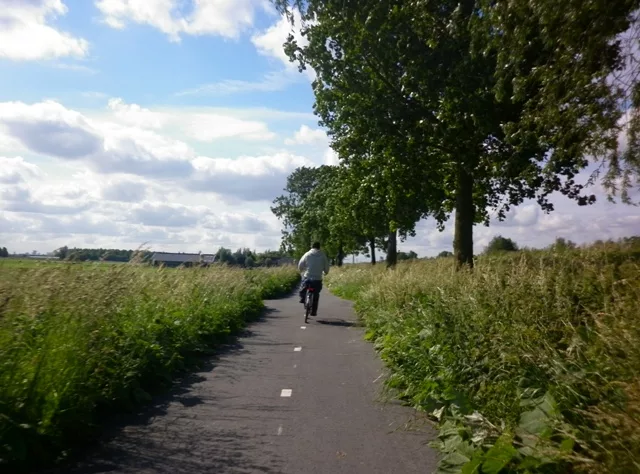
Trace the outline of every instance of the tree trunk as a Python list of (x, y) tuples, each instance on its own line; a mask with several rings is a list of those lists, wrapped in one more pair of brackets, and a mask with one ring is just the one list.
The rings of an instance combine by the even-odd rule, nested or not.
[(460, 269), (464, 267), (473, 268), (473, 234), (474, 218), (475, 211), (473, 199), (473, 177), (462, 165), (458, 165), (458, 171), (456, 187), (456, 207), (454, 244), (453, 244), (456, 263), (456, 268)]
[(376, 264), (376, 247), (375, 238), (371, 238), (370, 240), (371, 260), (371, 264), (374, 265)]
[(387, 246), (387, 258), (386, 260), (387, 264), (387, 268), (392, 268), (396, 266), (397, 262), (397, 231), (391, 231), (389, 235)]
[(336, 257), (337, 262), (337, 266), (340, 267), (343, 265), (343, 261), (345, 256), (342, 244), (339, 245), (339, 246), (337, 258)]

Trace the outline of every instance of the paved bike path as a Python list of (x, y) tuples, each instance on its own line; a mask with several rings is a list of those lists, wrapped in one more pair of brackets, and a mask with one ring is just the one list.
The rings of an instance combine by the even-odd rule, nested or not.
[(362, 329), (344, 324), (356, 320), (349, 302), (335, 297), (326, 289), (321, 293), (319, 315), (304, 325), (302, 308), (296, 297), (266, 301), (268, 310), (262, 321), (252, 325), (236, 345), (214, 359), (201, 371), (189, 377), (167, 397), (158, 401), (88, 456), (73, 469), (65, 471), (81, 474), (100, 473), (216, 473), (321, 474), (429, 473), (435, 470), (438, 455), (426, 444), (435, 434), (424, 421), (416, 420), (415, 411), (383, 398), (383, 367), (370, 344), (364, 341)]

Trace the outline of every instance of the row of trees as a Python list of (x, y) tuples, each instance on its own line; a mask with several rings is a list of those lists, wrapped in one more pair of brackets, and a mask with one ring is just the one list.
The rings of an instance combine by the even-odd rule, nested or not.
[(478, 223), (488, 224), (492, 213), (502, 220), (513, 206), (534, 198), (546, 213), (554, 210), (548, 196), (557, 191), (585, 206), (596, 201), (575, 178), (592, 160), (600, 163), (598, 173), (611, 198), (618, 196), (628, 203), (628, 190), (640, 169), (640, 93), (633, 54), (640, 0), (568, 0), (559, 6), (554, 0), (339, 0), (272, 0), (282, 14), (299, 21), (304, 43), (290, 35), (283, 48), (302, 70), (311, 66), (318, 76), (313, 83), (316, 111), (341, 161), (338, 167), (300, 168), (289, 177), (284, 195), (276, 199), (272, 211), (284, 222), (283, 249), (299, 254), (315, 239), (323, 240), (328, 251), (340, 262), (346, 253), (368, 250), (374, 263), (376, 249), (384, 249), (391, 267), (397, 260), (397, 239), (414, 234), (416, 222), (423, 218), (435, 218), (441, 230), (450, 216), (455, 213), (453, 248), (458, 266), (473, 265), (473, 226)]
[(70, 248), (64, 246), (54, 251), (54, 255), (62, 260), (83, 261), (100, 261), (123, 262), (129, 262), (135, 254), (144, 260), (148, 260), (152, 253), (148, 251), (142, 251), (118, 249), (109, 249), (99, 248), (95, 249), (81, 248)]
[(233, 252), (229, 249), (221, 247), (216, 254), (216, 261), (230, 265), (246, 267), (251, 268), (251, 267), (270, 266), (275, 265), (281, 258), (289, 256), (282, 252), (269, 250), (261, 253), (245, 248), (239, 249)]
[[(78, 248), (70, 248), (63, 246), (55, 251), (54, 255), (62, 260), (79, 261), (96, 261), (129, 262), (133, 257), (138, 258), (144, 261), (150, 261), (153, 252), (145, 250), (131, 250), (98, 248), (94, 249)], [(217, 262), (246, 267), (263, 266), (269, 266), (275, 263), (279, 259), (286, 256), (283, 252), (269, 250), (261, 253), (253, 251), (247, 248), (243, 248), (239, 249), (234, 252), (221, 246), (215, 254)], [(0, 256), (2, 256), (2, 249), (0, 249)]]
[(9, 253), (6, 247), (1, 247), (0, 250), (0, 258), (5, 258), (9, 257)]

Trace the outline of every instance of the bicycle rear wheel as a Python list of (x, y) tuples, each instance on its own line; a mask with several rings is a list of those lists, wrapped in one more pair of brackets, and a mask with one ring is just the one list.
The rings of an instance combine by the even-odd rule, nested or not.
[(313, 306), (313, 302), (314, 294), (313, 292), (307, 291), (305, 306), (305, 323), (309, 322), (308, 321), (308, 318)]

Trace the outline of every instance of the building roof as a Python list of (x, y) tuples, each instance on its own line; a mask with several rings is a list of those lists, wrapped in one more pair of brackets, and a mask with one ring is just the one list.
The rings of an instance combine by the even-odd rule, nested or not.
[(175, 253), (155, 252), (152, 256), (153, 261), (171, 262), (190, 263), (198, 263), (201, 261), (207, 263), (213, 263), (215, 260), (215, 255), (196, 254), (180, 253)]

